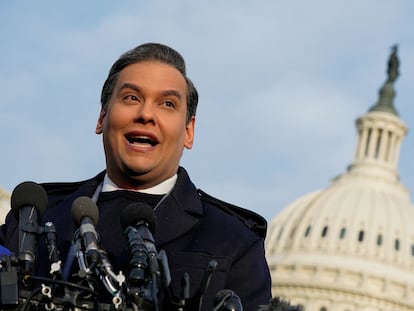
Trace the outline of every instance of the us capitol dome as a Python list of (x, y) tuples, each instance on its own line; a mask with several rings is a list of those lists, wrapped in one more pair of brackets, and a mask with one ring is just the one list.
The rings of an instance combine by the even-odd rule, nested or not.
[(272, 277), (272, 287), (273, 295), (288, 298), (292, 303), (302, 305), (305, 311), (403, 311), (414, 310), (414, 208), (410, 200), (410, 192), (400, 183), (397, 169), (401, 143), (407, 132), (407, 127), (399, 117), (393, 102), (395, 94), (393, 85), (398, 76), (398, 68), (397, 47), (393, 47), (388, 63), (387, 79), (379, 92), (379, 99), (367, 113), (356, 121), (358, 136), (355, 155), (352, 163), (345, 173), (333, 179), (329, 187), (323, 190), (312, 192), (298, 199), (288, 206), (270, 222), (268, 236), (266, 240), (266, 254)]

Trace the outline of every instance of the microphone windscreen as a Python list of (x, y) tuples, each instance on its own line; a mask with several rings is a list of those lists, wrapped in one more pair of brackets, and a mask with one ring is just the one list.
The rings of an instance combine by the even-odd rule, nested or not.
[(81, 196), (74, 200), (71, 212), (73, 221), (77, 227), (78, 226), (82, 223), (81, 222), (82, 218), (87, 217), (91, 218), (95, 227), (98, 222), (99, 216), (99, 212), (95, 202), (90, 198), (86, 196)]
[(142, 202), (136, 202), (138, 203), (133, 203), (127, 206), (121, 213), (120, 219), (122, 230), (126, 231), (124, 230), (129, 226), (135, 226), (138, 222), (142, 221), (147, 224), (150, 231), (154, 234), (156, 229), (155, 214), (153, 208), (149, 204)]
[(12, 253), (5, 247), (0, 245), (0, 256), (5, 255), (9, 255)]
[(13, 191), (11, 197), (11, 208), (13, 213), (15, 217), (18, 217), (18, 212), (21, 207), (28, 206), (34, 206), (40, 216), (41, 216), (46, 209), (48, 200), (47, 194), (43, 187), (36, 183), (31, 181), (27, 181), (18, 185)]

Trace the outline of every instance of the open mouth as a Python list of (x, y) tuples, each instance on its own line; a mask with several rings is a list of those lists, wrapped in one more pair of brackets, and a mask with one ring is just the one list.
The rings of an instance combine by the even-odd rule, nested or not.
[(159, 143), (156, 141), (148, 136), (127, 136), (126, 138), (130, 144), (147, 144), (153, 146), (157, 145)]

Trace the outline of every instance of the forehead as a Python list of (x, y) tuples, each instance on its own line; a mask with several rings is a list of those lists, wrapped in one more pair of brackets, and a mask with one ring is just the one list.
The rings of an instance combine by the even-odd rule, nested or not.
[(181, 92), (185, 95), (187, 90), (187, 85), (184, 76), (175, 68), (171, 65), (155, 61), (144, 61), (142, 62), (134, 63), (127, 66), (120, 71), (115, 88), (119, 88), (126, 83), (134, 84), (138, 87), (144, 88), (144, 87), (152, 89), (175, 90)]

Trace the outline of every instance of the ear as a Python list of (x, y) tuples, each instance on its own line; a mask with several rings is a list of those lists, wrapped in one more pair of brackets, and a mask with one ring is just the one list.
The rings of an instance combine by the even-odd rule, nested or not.
[(102, 134), (103, 132), (103, 121), (106, 114), (106, 111), (102, 110), (101, 110), (96, 126), (95, 133), (98, 134)]
[(194, 139), (195, 120), (195, 117), (193, 116), (190, 121), (186, 124), (186, 130), (185, 136), (184, 147), (187, 149), (191, 149), (193, 145)]

